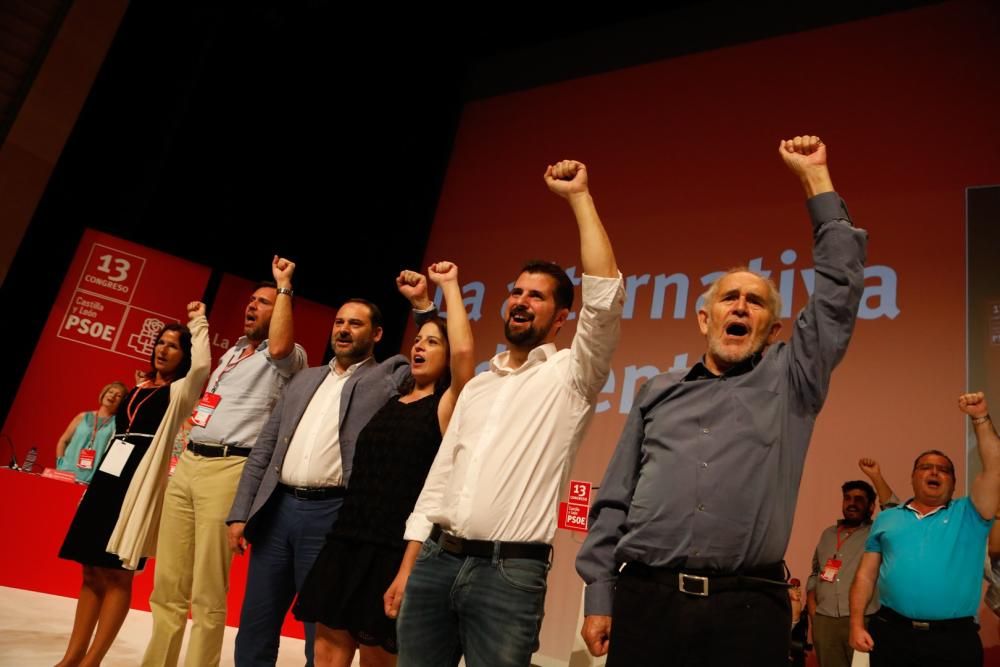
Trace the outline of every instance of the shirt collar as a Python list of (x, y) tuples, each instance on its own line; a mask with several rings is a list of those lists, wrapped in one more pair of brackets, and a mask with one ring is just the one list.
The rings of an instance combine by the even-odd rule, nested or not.
[[(234, 345), (234, 348), (239, 349), (246, 346), (250, 343), (248, 336), (243, 335), (238, 339)], [(268, 339), (265, 339), (257, 345), (254, 352), (261, 351), (267, 348), (268, 344)]]
[(704, 363), (705, 357), (695, 364), (685, 376), (683, 381), (694, 381), (698, 380), (734, 377), (744, 374), (754, 369), (763, 357), (763, 352), (757, 352), (749, 358), (738, 364), (732, 367), (720, 375), (713, 373)]
[(529, 353), (525, 361), (520, 367), (515, 369), (508, 366), (510, 353), (509, 349), (494, 356), (490, 362), (491, 371), (501, 375), (505, 375), (517, 373), (530, 366), (547, 361), (548, 358), (556, 353), (557, 349), (555, 343), (547, 343), (534, 348)]
[(948, 508), (952, 502), (951, 499), (943, 505), (934, 508), (926, 513), (922, 513), (910, 505), (916, 498), (911, 498), (903, 504), (904, 508), (909, 510), (915, 514), (919, 519), (925, 518), (934, 514), (941, 510)]
[(355, 370), (361, 366), (373, 360), (373, 356), (370, 356), (365, 359), (349, 366), (347, 370), (342, 373), (336, 368), (336, 357), (330, 360), (328, 366), (332, 375), (338, 377), (351, 376)]

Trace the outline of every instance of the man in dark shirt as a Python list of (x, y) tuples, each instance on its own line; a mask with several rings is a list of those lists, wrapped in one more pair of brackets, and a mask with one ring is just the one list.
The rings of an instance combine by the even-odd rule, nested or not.
[(788, 543), (802, 470), (815, 419), (826, 397), (832, 370), (844, 355), (851, 336), (863, 288), (866, 233), (852, 226), (845, 204), (834, 191), (827, 166), (826, 148), (818, 137), (806, 136), (780, 142), (779, 154), (804, 187), (813, 229), (815, 266), (810, 301), (795, 320), (790, 342), (776, 342), (780, 331), (780, 295), (771, 281), (744, 268), (728, 271), (709, 287), (697, 317), (707, 343), (707, 353), (691, 370), (661, 374), (645, 384), (634, 404), (591, 513), (591, 530), (577, 560), (577, 569), (586, 583), (584, 638), (593, 655), (609, 653), (608, 666), (655, 664), (668, 654), (676, 665), (778, 665), (788, 661), (790, 612), (782, 559)]

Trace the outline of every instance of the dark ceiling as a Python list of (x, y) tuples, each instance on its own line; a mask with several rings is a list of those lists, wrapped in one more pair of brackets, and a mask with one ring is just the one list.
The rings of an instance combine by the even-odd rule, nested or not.
[(297, 260), (296, 291), (302, 296), (332, 305), (357, 294), (385, 305), (387, 329), (381, 352), (398, 350), (407, 313), (395, 293), (391, 278), (401, 269), (421, 262), (463, 101), (692, 52), (928, 4), (916, 2), (795, 3), (795, 10), (716, 2), (674, 3), (669, 11), (559, 4), (520, 9), (488, 4), (424, 9), (342, 5), (324, 0), (257, 3), (132, 3), (3, 286), (4, 299), (26, 324), (11, 332), (18, 351), (0, 389), (12, 398), (84, 227), (91, 227), (248, 278), (267, 278), (270, 255), (277, 252)]

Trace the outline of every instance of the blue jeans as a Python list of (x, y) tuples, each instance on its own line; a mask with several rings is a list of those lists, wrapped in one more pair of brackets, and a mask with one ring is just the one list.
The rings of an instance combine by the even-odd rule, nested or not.
[[(273, 667), (277, 660), (281, 627), (296, 595), (323, 546), (343, 502), (342, 498), (319, 500), (300, 500), (278, 489), (263, 509), (254, 530), (254, 540), (251, 545), (249, 566), (239, 628), (235, 643), (235, 664), (239, 667)], [(315, 623), (304, 623), (306, 667), (313, 666)]]
[(541, 560), (458, 557), (443, 551), (438, 544), (428, 540), (423, 546), (408, 581), (397, 625), (399, 648), (398, 667), (438, 667), (457, 664), (460, 656), (464, 655), (467, 667), (528, 667), (533, 652), (538, 649), (538, 635), (544, 612), (544, 601), (549, 563)]

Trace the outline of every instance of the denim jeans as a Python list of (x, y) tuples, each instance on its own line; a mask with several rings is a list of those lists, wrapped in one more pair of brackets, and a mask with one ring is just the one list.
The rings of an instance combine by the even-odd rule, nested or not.
[(428, 540), (423, 546), (408, 581), (397, 626), (399, 649), (398, 667), (439, 667), (456, 664), (464, 654), (467, 667), (528, 667), (533, 652), (538, 649), (538, 635), (544, 611), (544, 601), (549, 563), (541, 560), (459, 557), (446, 553), (435, 543)]
[[(323, 547), (343, 502), (342, 498), (319, 500), (301, 500), (278, 490), (261, 511), (268, 513), (261, 516), (251, 544), (249, 566), (239, 628), (235, 643), (235, 662), (238, 667), (273, 667), (277, 660), (281, 627), (296, 594)], [(315, 623), (304, 623), (306, 666), (312, 666), (315, 632)]]

